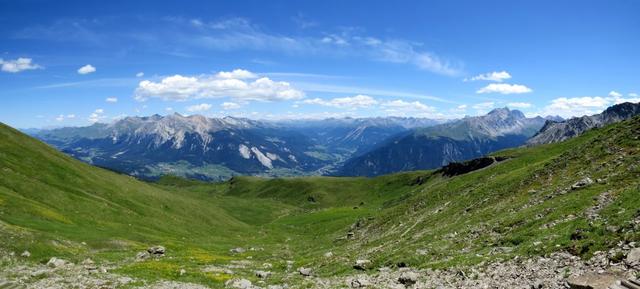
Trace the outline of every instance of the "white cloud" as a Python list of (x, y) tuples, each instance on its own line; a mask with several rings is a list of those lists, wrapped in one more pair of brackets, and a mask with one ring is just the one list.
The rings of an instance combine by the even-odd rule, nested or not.
[(532, 92), (533, 90), (523, 85), (515, 84), (492, 83), (476, 91), (476, 93), (480, 94), (487, 93), (513, 94), (519, 94)]
[(421, 69), (444, 75), (453, 76), (460, 74), (460, 65), (455, 64), (443, 59), (431, 52), (417, 50), (415, 45), (410, 42), (397, 40), (385, 41), (371, 37), (353, 37), (353, 41), (358, 41), (359, 44), (371, 49), (369, 52), (375, 60), (393, 63), (400, 63), (411, 64)]
[(59, 115), (59, 116), (55, 118), (55, 120), (60, 122), (63, 121), (64, 121), (64, 115), (60, 114), (62, 115)]
[(144, 76), (144, 72), (137, 72), (135, 76), (139, 78), (139, 77), (143, 77)]
[(245, 79), (251, 76), (255, 76), (254, 74), (244, 70), (236, 70), (231, 72), (221, 72), (212, 76), (203, 75), (201, 76), (187, 76), (177, 75), (166, 77), (159, 82), (154, 82), (147, 80), (141, 81), (135, 91), (135, 99), (139, 101), (144, 101), (150, 98), (160, 98), (166, 100), (184, 101), (189, 99), (216, 98), (229, 97), (243, 101), (255, 100), (260, 101), (278, 101), (299, 99), (304, 97), (304, 92), (294, 88), (287, 82), (274, 81), (266, 77), (259, 78), (252, 81), (246, 81)]
[[(420, 69), (444, 75), (458, 75), (461, 71), (459, 63), (455, 63), (438, 56), (434, 53), (423, 49), (422, 44), (411, 41), (398, 39), (385, 40), (366, 35), (362, 35), (358, 29), (344, 27), (336, 31), (314, 36), (280, 35), (265, 32), (258, 26), (243, 18), (232, 18), (216, 22), (206, 23), (202, 22), (196, 35), (183, 35), (184, 39), (182, 45), (189, 44), (216, 50), (233, 51), (244, 49), (264, 51), (273, 51), (301, 55), (316, 55), (365, 58), (376, 61), (412, 65)], [(194, 26), (191, 21), (182, 21), (184, 25)]]
[(233, 102), (223, 102), (221, 105), (221, 106), (224, 110), (228, 110), (239, 109), (241, 106), (241, 104)]
[(106, 116), (104, 116), (104, 110), (102, 109), (96, 109), (91, 115), (90, 113), (89, 119), (88, 117), (89, 122), (94, 123), (106, 118)]
[(15, 73), (27, 70), (32, 70), (39, 69), (44, 68), (38, 64), (32, 63), (32, 58), (20, 58), (13, 60), (4, 60), (0, 58), (1, 70), (5, 72)]
[(636, 97), (640, 96), (636, 93), (632, 93), (634, 92), (630, 93), (629, 92), (628, 96), (632, 97)]
[(609, 97), (608, 100), (609, 100), (613, 103), (611, 104), (618, 104), (626, 102), (636, 103), (640, 102), (640, 97), (625, 98), (621, 97)]
[(545, 107), (539, 115), (559, 115), (566, 118), (594, 114), (599, 113), (608, 107), (612, 103), (609, 99), (602, 97), (580, 97), (570, 98), (563, 97), (552, 100), (550, 104)]
[(212, 106), (211, 104), (203, 103), (201, 104), (189, 106), (186, 109), (187, 111), (192, 112), (201, 112), (209, 110)]
[(75, 118), (75, 114), (68, 114), (66, 117), (70, 119), (71, 119)]
[(118, 101), (118, 98), (114, 97), (109, 97), (105, 99), (106, 102), (115, 103)]
[(465, 81), (476, 81), (481, 80), (488, 81), (501, 82), (512, 77), (511, 76), (508, 72), (505, 71), (495, 72), (496, 71), (488, 73), (478, 75), (470, 78), (471, 79), (465, 79)]
[(173, 108), (171, 107), (166, 107), (165, 110), (166, 111), (168, 112), (173, 111)]
[(531, 103), (521, 102), (510, 102), (512, 103), (508, 103), (507, 106), (513, 108), (529, 108), (533, 105)]
[(618, 92), (614, 91), (610, 91), (608, 95), (611, 97), (622, 97), (622, 94)]
[(223, 79), (252, 79), (257, 78), (259, 77), (255, 74), (249, 71), (241, 69), (236, 69), (230, 72), (223, 72), (225, 71), (218, 72), (216, 76)]
[(88, 64), (84, 66), (83, 66), (77, 70), (77, 73), (82, 74), (82, 75), (92, 73), (96, 71), (96, 68), (93, 66), (89, 64)]
[(335, 98), (327, 100), (319, 98), (309, 99), (302, 102), (308, 104), (313, 104), (317, 105), (334, 107), (344, 109), (354, 109), (370, 107), (374, 105), (378, 104), (378, 101), (371, 97), (366, 95), (358, 95), (351, 97), (347, 97)]

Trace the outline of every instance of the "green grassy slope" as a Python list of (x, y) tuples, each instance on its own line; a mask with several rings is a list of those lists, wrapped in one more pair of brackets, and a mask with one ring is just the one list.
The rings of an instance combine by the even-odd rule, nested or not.
[[(388, 265), (403, 262), (413, 266), (443, 267), (477, 262), (506, 255), (535, 255), (557, 250), (567, 250), (577, 255), (587, 256), (596, 251), (613, 246), (620, 240), (635, 241), (640, 240), (640, 233), (634, 229), (631, 220), (640, 220), (640, 117), (590, 132), (583, 136), (558, 144), (501, 151), (494, 155), (510, 157), (510, 160), (467, 174), (448, 178), (435, 173), (426, 173), (424, 177), (429, 179), (418, 192), (397, 206), (386, 210), (356, 234), (358, 241), (346, 246), (346, 251), (357, 251), (365, 257), (371, 257), (379, 263)], [(604, 202), (598, 218), (590, 218), (600, 196), (610, 196), (611, 202)], [(587, 176), (597, 182), (584, 188), (572, 189), (572, 185)]]
[[(250, 259), (254, 264), (273, 263), (274, 276), (268, 282), (296, 284), (302, 277), (285, 274), (286, 262), (292, 259), (296, 266), (311, 266), (321, 275), (353, 273), (351, 266), (355, 259), (371, 259), (377, 265), (394, 265), (401, 263), (417, 267), (441, 267), (458, 266), (517, 255), (536, 255), (557, 250), (566, 250), (585, 256), (623, 240), (640, 240), (640, 235), (628, 222), (640, 218), (640, 117), (597, 130), (563, 143), (496, 152), (511, 159), (464, 175), (444, 177), (437, 171), (421, 171), (370, 178), (338, 178), (322, 177), (271, 179), (236, 177), (225, 183), (207, 183), (167, 177), (156, 183), (150, 184), (81, 163), (4, 125), (0, 129), (0, 248), (17, 252), (27, 249), (34, 254), (33, 260), (42, 262), (53, 256), (68, 258), (77, 262), (88, 255), (101, 262), (131, 259), (138, 251), (156, 243), (166, 246), (170, 257), (159, 261), (124, 262), (116, 271), (148, 279), (160, 278), (196, 282), (219, 288), (230, 275), (201, 272), (208, 265), (224, 266), (233, 261)], [(586, 176), (599, 181), (587, 187), (571, 190), (571, 185)], [(589, 219), (602, 196), (609, 196), (597, 218)], [(256, 280), (251, 271), (262, 267), (248, 267), (235, 275)], [(241, 254), (230, 254), (229, 249), (238, 246), (259, 249)], [(187, 268), (188, 275), (178, 276), (180, 268)], [(322, 257), (331, 250), (335, 257)]]

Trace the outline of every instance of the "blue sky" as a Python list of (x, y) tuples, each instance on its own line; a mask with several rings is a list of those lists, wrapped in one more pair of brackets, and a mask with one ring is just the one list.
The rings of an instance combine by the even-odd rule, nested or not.
[(528, 115), (560, 115), (566, 117), (596, 113), (613, 104), (624, 101), (640, 102), (640, 36), (640, 1), (263, 1), (64, 1), (0, 1), (0, 121), (19, 128), (86, 125), (96, 122), (109, 122), (124, 116), (177, 113), (200, 114), (215, 117), (229, 115), (261, 119), (386, 116), (390, 115), (438, 118), (454, 118), (485, 113), (492, 108), (508, 106), (522, 110)]

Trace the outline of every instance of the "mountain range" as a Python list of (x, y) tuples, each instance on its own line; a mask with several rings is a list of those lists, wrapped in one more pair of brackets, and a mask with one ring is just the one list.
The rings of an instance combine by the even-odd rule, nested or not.
[(203, 180), (224, 180), (239, 175), (274, 176), (328, 175), (341, 176), (374, 176), (404, 171), (430, 169), (482, 156), (506, 148), (562, 141), (579, 135), (587, 130), (627, 119), (640, 113), (640, 104), (624, 103), (610, 107), (600, 114), (563, 120), (556, 117), (526, 117), (521, 111), (504, 108), (494, 109), (485, 115), (447, 121), (422, 118), (382, 117), (372, 118), (334, 118), (319, 120), (260, 121), (234, 117), (210, 118), (199, 115), (184, 116), (177, 113), (165, 116), (127, 117), (109, 124), (98, 123), (85, 127), (70, 127), (55, 129), (32, 131), (33, 135), (74, 157), (95, 165), (145, 179), (155, 179), (168, 174)]
[(558, 142), (580, 135), (590, 129), (600, 127), (627, 119), (640, 114), (640, 103), (634, 103), (626, 102), (609, 107), (601, 113), (589, 116), (578, 117), (562, 121), (558, 121), (548, 120), (540, 131), (527, 142), (528, 145), (535, 145)]
[(429, 119), (392, 117), (384, 118), (349, 118), (337, 119), (269, 122), (230, 117), (218, 118), (209, 118), (199, 115), (185, 116), (173, 114), (168, 116), (128, 117), (109, 124), (97, 123), (87, 127), (71, 127), (37, 131), (33, 135), (68, 154), (92, 164), (142, 178), (152, 179), (163, 175), (170, 174), (205, 180), (222, 180), (237, 175), (283, 176), (306, 175), (321, 175), (331, 173), (347, 159), (355, 154), (366, 151), (395, 134), (419, 127), (425, 127), (443, 122)]
[(373, 176), (402, 171), (429, 169), (435, 168), (454, 162), (475, 158), (505, 148), (521, 146), (544, 125), (545, 119), (541, 117), (527, 118), (522, 112), (505, 108), (493, 109), (485, 116), (470, 117), (435, 126), (413, 130), (393, 137), (377, 147), (366, 153), (348, 160), (337, 174), (349, 176)]

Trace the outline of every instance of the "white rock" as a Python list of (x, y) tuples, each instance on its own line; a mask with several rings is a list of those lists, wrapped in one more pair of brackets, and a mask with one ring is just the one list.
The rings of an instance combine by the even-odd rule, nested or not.
[(47, 263), (46, 265), (53, 268), (58, 268), (66, 265), (67, 263), (65, 260), (54, 257), (52, 257)]

